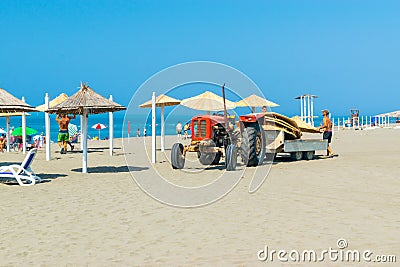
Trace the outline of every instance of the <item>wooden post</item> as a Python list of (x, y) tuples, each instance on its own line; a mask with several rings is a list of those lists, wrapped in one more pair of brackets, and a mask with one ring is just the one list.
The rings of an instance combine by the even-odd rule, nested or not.
[[(109, 144), (110, 156), (113, 156), (114, 142), (113, 143), (114, 133), (114, 127), (113, 112), (109, 112)], [(109, 100), (112, 101), (113, 101), (113, 98), (111, 94)]]
[[(46, 161), (50, 161), (51, 159), (51, 149), (50, 124), (50, 117), (49, 113), (45, 112), (45, 124), (46, 142)], [(46, 93), (45, 98), (45, 110), (49, 109), (49, 97), (48, 93)]]
[[(26, 152), (26, 113), (24, 112), (22, 112), (22, 149), (24, 155)], [(22, 101), (25, 102), (25, 98), (23, 97), (22, 96)]]
[(82, 173), (86, 173), (89, 171), (87, 170), (88, 164), (88, 160), (87, 145), (87, 141), (88, 123), (88, 111), (85, 107), (83, 110), (82, 119), (82, 127), (81, 132), (83, 149), (82, 168)]
[(6, 118), (6, 130), (7, 132), (6, 131), (7, 152), (10, 152), (10, 118), (8, 115)]
[(161, 150), (163, 153), (165, 149), (164, 145), (165, 147), (165, 130), (164, 113), (164, 105), (162, 105), (161, 108)]

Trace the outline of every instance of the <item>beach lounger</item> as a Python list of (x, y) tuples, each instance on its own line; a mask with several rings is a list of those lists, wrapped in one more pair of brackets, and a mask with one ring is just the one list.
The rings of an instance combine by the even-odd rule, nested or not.
[(41, 182), (41, 179), (34, 173), (30, 167), (37, 153), (37, 149), (34, 148), (30, 150), (21, 165), (17, 165), (15, 164), (7, 166), (0, 166), (0, 179), (5, 179), (7, 180), (12, 179), (16, 179), (20, 186), (28, 186), (33, 185), (37, 182)]

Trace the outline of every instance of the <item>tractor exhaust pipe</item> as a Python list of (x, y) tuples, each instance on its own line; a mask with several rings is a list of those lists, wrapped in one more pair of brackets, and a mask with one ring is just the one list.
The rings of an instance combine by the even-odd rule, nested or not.
[(224, 108), (224, 114), (225, 128), (228, 133), (230, 129), (229, 127), (229, 124), (227, 116), (226, 102), (225, 95), (225, 82), (222, 86), (222, 93)]

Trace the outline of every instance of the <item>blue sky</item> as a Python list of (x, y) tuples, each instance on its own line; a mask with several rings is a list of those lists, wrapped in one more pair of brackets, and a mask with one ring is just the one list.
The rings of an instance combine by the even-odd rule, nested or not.
[[(46, 91), (53, 96), (65, 91), (69, 95), (76, 91), (80, 81), (85, 81), (100, 94), (107, 96), (112, 93), (117, 102), (126, 105), (136, 89), (152, 75), (164, 68), (183, 62), (200, 60), (220, 62), (232, 66), (249, 76), (261, 89), (267, 98), (282, 105), (276, 111), (289, 115), (299, 114), (299, 103), (293, 98), (303, 93), (312, 93), (319, 96), (316, 105), (317, 109), (328, 108), (335, 114), (346, 115), (352, 107), (360, 108), (363, 115), (370, 115), (400, 109), (399, 97), (400, 81), (400, 26), (400, 1), (117, 1), (15, 1), (0, 1), (0, 87), (19, 97), (24, 96), (31, 105), (40, 105)], [(194, 95), (193, 91), (188, 90), (178, 95), (185, 98)]]

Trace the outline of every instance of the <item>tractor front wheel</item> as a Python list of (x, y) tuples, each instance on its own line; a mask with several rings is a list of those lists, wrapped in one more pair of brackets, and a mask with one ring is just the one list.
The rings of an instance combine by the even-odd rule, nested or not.
[(235, 145), (231, 144), (229, 145), (228, 145), (226, 149), (225, 162), (226, 170), (229, 171), (233, 171), (236, 169), (237, 163), (237, 148)]
[(183, 169), (184, 167), (185, 162), (185, 158), (183, 155), (183, 145), (180, 143), (176, 143), (172, 146), (171, 155), (171, 162), (173, 169)]

